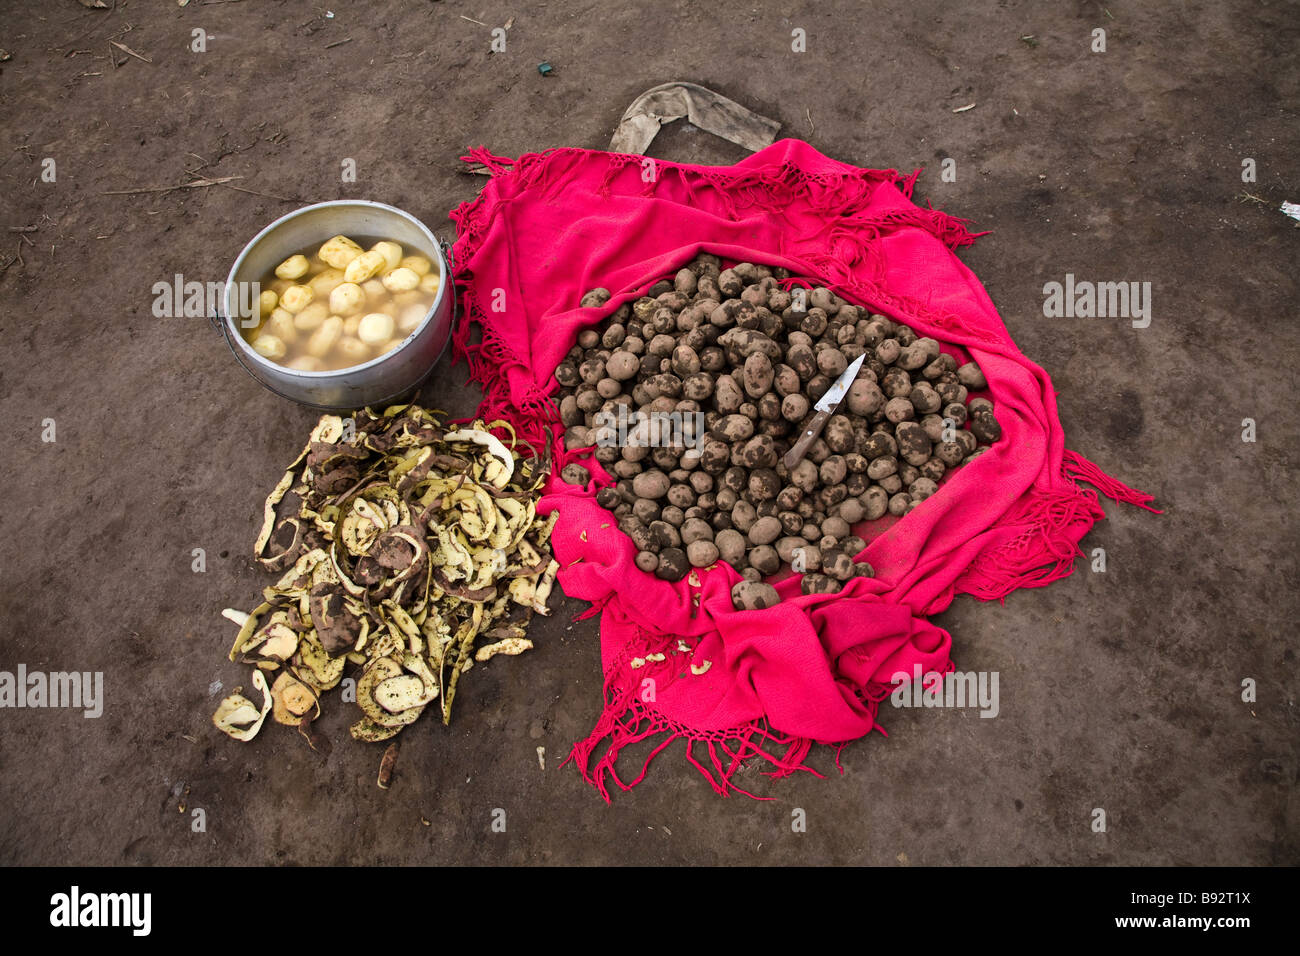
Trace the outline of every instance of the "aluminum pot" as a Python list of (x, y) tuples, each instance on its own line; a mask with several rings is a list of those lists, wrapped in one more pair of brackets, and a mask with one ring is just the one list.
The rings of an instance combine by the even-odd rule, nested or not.
[[(362, 200), (339, 200), (310, 205), (290, 213), (268, 225), (248, 243), (233, 264), (222, 297), (221, 330), (234, 356), (251, 376), (274, 393), (304, 405), (332, 411), (353, 410), (372, 405), (382, 405), (410, 394), (424, 381), (445, 350), (453, 325), (455, 299), (448, 260), (438, 239), (418, 219), (395, 207)], [(411, 253), (423, 254), (441, 270), (442, 280), (436, 298), (423, 320), (398, 347), (384, 355), (354, 367), (323, 372), (301, 372), (279, 365), (255, 352), (240, 333), (240, 321), (241, 283), (258, 283), (289, 255), (338, 235), (396, 241)]]

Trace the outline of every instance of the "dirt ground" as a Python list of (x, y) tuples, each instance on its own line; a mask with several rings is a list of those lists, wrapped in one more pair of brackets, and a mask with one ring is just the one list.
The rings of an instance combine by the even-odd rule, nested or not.
[[(901, 3), (869, 14), (857, 3), (581, 3), (117, 2), (113, 10), (0, 2), (0, 210), (0, 385), (8, 428), (0, 525), (0, 669), (103, 671), (106, 704), (99, 720), (66, 709), (0, 711), (0, 862), (33, 864), (450, 863), (493, 864), (1292, 864), (1300, 862), (1294, 505), (1300, 408), (1287, 391), (1300, 350), (1296, 326), (1298, 230), (1276, 207), (1300, 199), (1300, 16), (1290, 3)], [(564, 145), (604, 148), (625, 106), (643, 89), (675, 78), (698, 81), (782, 122), (782, 132), (856, 165), (925, 169), (916, 196), (994, 231), (961, 255), (985, 282), (1021, 348), (1054, 376), (1068, 445), (1157, 499), (1164, 516), (1114, 504), (1083, 546), (1106, 549), (1108, 565), (990, 605), (962, 597), (937, 621), (952, 632), (958, 669), (1000, 673), (1001, 715), (984, 721), (971, 710), (886, 711), (888, 733), (847, 748), (840, 777), (826, 752), (814, 757), (827, 776), (768, 781), (755, 766), (739, 782), (776, 800), (719, 799), (673, 747), (640, 786), (606, 806), (562, 757), (593, 725), (602, 702), (597, 626), (568, 598), (533, 633), (536, 651), (476, 668), (462, 685), (452, 728), (423, 719), (405, 738), (393, 789), (375, 787), (380, 750), (345, 739), (352, 708), (333, 701), (322, 726), (337, 743), (325, 761), (276, 724), (246, 746), (224, 738), (208, 721), (218, 699), (249, 675), (224, 659), (232, 634), (221, 608), (250, 606), (269, 578), (250, 558), (264, 497), (303, 443), (315, 414), (269, 394), (242, 372), (204, 319), (154, 319), (152, 284), (173, 277), (220, 281), (246, 240), (300, 203), (355, 196), (399, 205), (452, 239), (447, 212), (481, 187), (456, 161), (473, 144), (507, 156)], [(1043, 317), (1043, 284), (1075, 278), (1152, 283), (1152, 323)], [(651, 156), (729, 164), (743, 151), (680, 122), (659, 134)], [(423, 398), (464, 415), (477, 394), (445, 359)], [(490, 53), (491, 30), (511, 21), (505, 53)], [(162, 191), (201, 176), (228, 183)], [(357, 183), (339, 181), (346, 158), (356, 159)], [(1242, 442), (1243, 418), (1255, 420), (1258, 441)], [(506, 833), (492, 832), (493, 810), (507, 811)], [(806, 31), (807, 52), (792, 52), (793, 30)], [(792, 832), (793, 810), (806, 811), (807, 832)], [(205, 549), (206, 572), (192, 571), (193, 548)], [(1106, 832), (1093, 832), (1094, 807), (1106, 810)]]

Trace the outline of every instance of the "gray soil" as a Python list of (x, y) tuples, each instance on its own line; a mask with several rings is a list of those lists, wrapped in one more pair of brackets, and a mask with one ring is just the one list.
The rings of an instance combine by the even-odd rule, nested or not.
[[(1284, 864), (1300, 862), (1295, 641), (1297, 405), (1287, 390), (1298, 360), (1296, 264), (1300, 233), (1276, 206), (1300, 199), (1296, 6), (1285, 3), (950, 3), (920, 0), (869, 14), (857, 2), (688, 4), (429, 2), (354, 4), (117, 2), (111, 13), (60, 2), (1, 5), (0, 188), (0, 386), (8, 428), (0, 525), (0, 669), (103, 671), (107, 704), (99, 720), (66, 710), (0, 710), (0, 862), (33, 864), (454, 863)], [(645, 783), (606, 806), (562, 757), (593, 725), (602, 704), (597, 624), (566, 598), (533, 631), (536, 651), (476, 668), (463, 683), (450, 729), (427, 718), (406, 732), (392, 790), (374, 785), (381, 749), (346, 739), (353, 708), (330, 698), (322, 727), (336, 743), (325, 761), (288, 728), (270, 724), (251, 745), (225, 739), (208, 720), (219, 698), (250, 675), (224, 658), (233, 634), (220, 609), (251, 606), (269, 578), (250, 558), (264, 497), (303, 442), (315, 415), (265, 392), (239, 369), (203, 319), (154, 319), (151, 286), (174, 275), (220, 281), (243, 244), (266, 223), (304, 202), (359, 196), (402, 206), (451, 239), (447, 214), (483, 182), (458, 170), (457, 156), (479, 143), (504, 156), (564, 145), (604, 148), (625, 106), (643, 89), (673, 79), (696, 80), (782, 122), (782, 132), (856, 165), (925, 169), (916, 196), (995, 232), (961, 254), (987, 286), (1022, 350), (1052, 373), (1069, 444), (1133, 486), (1156, 493), (1163, 517), (1116, 504), (1082, 545), (1106, 550), (1109, 565), (988, 605), (963, 597), (937, 620), (952, 631), (958, 669), (999, 672), (1001, 712), (886, 709), (888, 733), (847, 747), (840, 776), (826, 751), (812, 759), (828, 776), (769, 781), (753, 766), (737, 782), (776, 800), (718, 799), (675, 747), (659, 757)], [(1043, 317), (1043, 284), (1066, 277), (1152, 283), (1152, 323)], [(659, 135), (652, 156), (705, 163), (733, 163), (743, 151), (679, 122)], [(463, 415), (477, 404), (460, 367), (444, 360), (423, 399)], [(194, 177), (241, 177), (223, 185), (122, 195), (113, 191), (182, 184)], [(489, 54), (490, 30), (513, 17), (506, 53)], [(807, 53), (791, 53), (792, 29), (807, 30)], [(340, 183), (343, 159), (356, 159), (358, 182)], [(193, 29), (210, 34), (204, 54), (189, 50)], [(1258, 442), (1241, 441), (1242, 419), (1257, 422)], [(193, 548), (206, 550), (207, 572), (191, 571)], [(940, 179), (942, 159), (956, 160), (956, 182)], [(56, 182), (41, 181), (43, 159), (56, 160)], [(1095, 28), (1106, 30), (1106, 52), (1090, 51)], [(1257, 701), (1242, 702), (1242, 680), (1257, 682)], [(491, 831), (494, 809), (506, 810), (506, 832)], [(806, 811), (807, 832), (792, 832), (794, 810)], [(56, 421), (56, 442), (41, 441), (44, 420)]]

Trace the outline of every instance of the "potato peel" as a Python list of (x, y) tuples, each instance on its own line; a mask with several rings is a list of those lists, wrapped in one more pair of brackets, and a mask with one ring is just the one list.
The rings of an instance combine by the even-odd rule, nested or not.
[[(312, 725), (321, 713), (321, 694), (341, 684), (350, 663), (360, 667), (355, 690), (362, 716), (349, 729), (354, 740), (387, 742), (436, 701), (447, 724), (459, 679), (474, 663), (499, 655), (517, 655), (533, 646), (524, 634), (532, 614), (545, 614), (558, 567), (547, 544), (557, 516), (537, 517), (537, 502), (550, 468), (549, 457), (521, 457), (513, 430), (505, 423), (476, 421), (447, 430), (442, 414), (410, 404), (357, 412), (347, 429), (341, 416), (322, 415), (304, 448), (267, 496), (253, 554), (278, 580), (263, 590), (264, 601), (248, 613), (228, 608), (222, 614), (239, 628), (228, 657), (254, 665), (253, 683), (265, 696), (260, 709), (237, 691), (221, 703), (213, 722), (233, 739), (252, 740), (269, 713), (277, 722), (297, 727), (312, 748), (326, 753), (330, 744)], [(491, 432), (509, 433), (508, 443)]]
[(484, 662), (498, 654), (515, 656), (533, 648), (533, 644), (530, 639), (519, 637), (511, 637), (478, 648), (475, 654), (475, 661)]
[(214, 725), (221, 731), (234, 739), (246, 742), (251, 740), (258, 734), (266, 717), (273, 707), (273, 700), (262, 670), (254, 670), (252, 679), (254, 686), (263, 696), (263, 703), (260, 711), (241, 692), (242, 688), (237, 688), (233, 693), (222, 700), (212, 718)]
[[(475, 427), (470, 429), (459, 430), (449, 433), (446, 437), (447, 442), (469, 441), (485, 447), (501, 465), (501, 470), (494, 475), (491, 483), (498, 488), (504, 488), (512, 476), (514, 469), (514, 456), (499, 439), (484, 428)], [(482, 425), (476, 421), (475, 426)]]
[(319, 708), (317, 697), (310, 687), (298, 680), (288, 671), (282, 671), (271, 686), (272, 705), (272, 718), (278, 723), (290, 726), (298, 726), (313, 707)]

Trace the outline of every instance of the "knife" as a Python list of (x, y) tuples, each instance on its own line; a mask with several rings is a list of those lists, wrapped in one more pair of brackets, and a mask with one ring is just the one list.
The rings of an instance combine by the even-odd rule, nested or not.
[(805, 456), (810, 446), (819, 436), (830, 418), (842, 401), (861, 369), (865, 356), (859, 356), (831, 386), (815, 405), (816, 413), (796, 443), (784, 456), (783, 463), (790, 472)]

